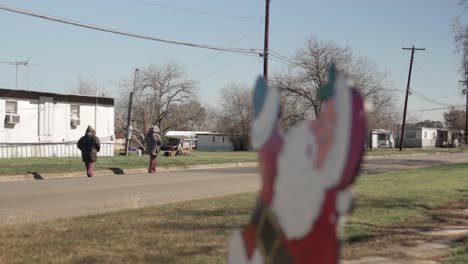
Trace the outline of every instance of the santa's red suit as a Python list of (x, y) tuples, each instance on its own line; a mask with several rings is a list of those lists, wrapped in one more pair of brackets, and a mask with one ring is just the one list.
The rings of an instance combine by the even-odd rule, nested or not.
[(252, 130), (252, 141), (258, 151), (260, 172), (262, 185), (257, 203), (250, 222), (242, 231), (236, 231), (231, 239), (229, 251), (229, 263), (316, 263), (325, 264), (339, 262), (339, 244), (337, 229), (339, 216), (349, 210), (352, 200), (350, 187), (358, 171), (364, 147), (366, 131), (366, 118), (362, 97), (356, 89), (349, 88), (343, 75), (331, 68), (329, 85), (321, 88), (321, 94), (324, 99), (319, 119), (299, 123), (283, 136), (276, 126), (280, 109), (279, 91), (274, 88), (268, 88), (262, 79), (258, 80), (255, 89), (254, 102), (256, 115)]

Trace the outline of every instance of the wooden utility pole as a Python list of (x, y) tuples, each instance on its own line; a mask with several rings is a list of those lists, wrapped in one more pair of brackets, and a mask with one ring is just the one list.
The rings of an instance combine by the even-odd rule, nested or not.
[[(465, 85), (465, 94), (466, 98), (465, 113), (465, 144), (468, 144), (468, 79), (467, 79), (464, 81)], [(464, 72), (468, 73), (468, 69)], [(465, 75), (468, 77), (468, 74)]]
[(265, 24), (264, 43), (264, 51), (263, 55), (264, 61), (264, 67), (263, 76), (265, 81), (268, 81), (268, 61), (269, 41), (269, 21), (270, 5), (270, 1), (272, 0), (266, 0), (265, 17)]
[(415, 50), (425, 50), (425, 48), (416, 48), (415, 49), (414, 44), (412, 48), (403, 48), (403, 50), (411, 50), (411, 55), (409, 72), (408, 77), (406, 93), (405, 100), (403, 117), (402, 126), (400, 137), (400, 145), (399, 150), (402, 151), (403, 147), (406, 118), (407, 107), (409, 92), (410, 94), (410, 85), (412, 70), (414, 55)]
[(127, 130), (126, 138), (125, 151), (125, 156), (128, 156), (129, 142), (130, 144), (131, 134), (131, 128), (132, 130), (131, 124), (133, 105), (133, 94), (136, 89), (138, 73), (139, 72), (138, 68), (136, 69), (135, 70), (134, 81), (134, 85), (133, 90), (130, 94), (128, 110)]
[[(468, 78), (464, 81), (459, 81), (464, 84), (466, 88), (463, 91), (463, 92), (466, 97), (465, 114), (465, 129), (464, 133), (465, 139), (464, 137), (465, 144), (468, 144)], [(468, 77), (468, 74), (465, 75)], [(468, 73), (468, 69), (466, 72)]]

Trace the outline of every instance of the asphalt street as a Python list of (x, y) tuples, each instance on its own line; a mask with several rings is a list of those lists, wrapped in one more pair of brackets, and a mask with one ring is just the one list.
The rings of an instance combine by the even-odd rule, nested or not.
[[(9, 182), (0, 183), (0, 224), (7, 224), (37, 221), (93, 214), (129, 208), (135, 208), (150, 205), (157, 205), (196, 199), (213, 197), (258, 190), (260, 182), (256, 167), (239, 167), (235, 168), (211, 169), (164, 172), (153, 174), (137, 174), (87, 178), (74, 178)], [(468, 153), (427, 155), (414, 156), (371, 158), (366, 158), (362, 167), (361, 173), (370, 175), (391, 170), (400, 170), (462, 162), (468, 162)]]

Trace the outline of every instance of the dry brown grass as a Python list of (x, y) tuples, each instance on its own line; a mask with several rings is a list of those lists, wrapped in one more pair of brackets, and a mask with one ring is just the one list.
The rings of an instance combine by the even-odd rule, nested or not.
[[(248, 223), (256, 194), (250, 193), (217, 198), (193, 201), (162, 206), (139, 208), (145, 205), (137, 195), (129, 196), (128, 208), (138, 208), (119, 212), (38, 223), (11, 225), (0, 227), (0, 263), (181, 263), (225, 263), (226, 245), (232, 230)], [(355, 209), (346, 228), (344, 257), (351, 258), (374, 254), (377, 250), (418, 238), (418, 231), (433, 228), (441, 223), (456, 224), (450, 221), (458, 221), (449, 211), (437, 210), (451, 201), (461, 201), (468, 193), (468, 183), (467, 179), (468, 163), (430, 168), (395, 172), (361, 177), (356, 184), (357, 203)], [(465, 197), (463, 205), (468, 204)]]
[[(105, 214), (46, 222), (4, 226), (0, 228), (0, 263), (88, 263), (225, 263), (226, 246), (227, 240), (232, 230), (247, 222), (254, 199), (254, 194), (244, 194), (213, 199), (189, 202), (157, 207), (150, 207)], [(137, 207), (141, 205), (137, 196), (131, 197), (129, 206)]]

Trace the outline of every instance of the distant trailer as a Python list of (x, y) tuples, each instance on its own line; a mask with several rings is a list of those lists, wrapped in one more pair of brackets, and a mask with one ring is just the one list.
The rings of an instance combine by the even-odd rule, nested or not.
[(183, 140), (183, 145), (184, 151), (187, 147), (191, 149), (190, 150), (194, 149), (202, 151), (233, 151), (234, 147), (231, 136), (227, 134), (217, 133), (202, 131), (168, 131), (165, 136), (168, 138), (178, 139)]

